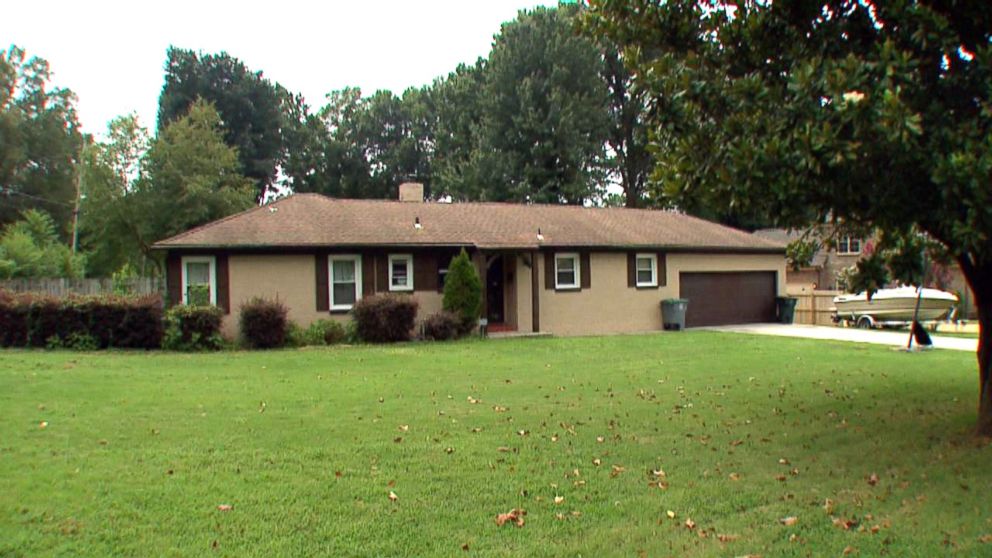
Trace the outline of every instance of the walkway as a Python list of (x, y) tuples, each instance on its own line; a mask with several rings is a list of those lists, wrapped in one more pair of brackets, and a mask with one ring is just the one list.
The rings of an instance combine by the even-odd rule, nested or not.
[[(763, 324), (746, 324), (740, 325), (707, 327), (702, 329), (742, 333), (844, 341), (887, 345), (895, 347), (906, 347), (909, 334), (908, 330), (902, 331), (868, 330), (855, 328), (803, 325)], [(948, 337), (930, 334), (935, 348), (976, 352), (978, 341), (972, 338)]]

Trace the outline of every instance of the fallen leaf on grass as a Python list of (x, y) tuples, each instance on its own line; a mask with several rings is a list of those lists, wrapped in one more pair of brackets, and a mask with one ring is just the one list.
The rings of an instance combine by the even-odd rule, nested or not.
[(495, 412), (500, 413), (506, 412), (509, 408), (501, 406), (495, 404), (492, 408)]
[(595, 458), (592, 462), (597, 467), (601, 465), (601, 461), (599, 458)]
[(879, 478), (877, 474), (873, 472), (874, 473), (871, 473), (867, 480), (868, 484), (872, 486), (874, 486), (879, 483)]
[(852, 546), (848, 546), (843, 549), (843, 555), (849, 555), (858, 552), (856, 548)]
[(462, 545), (461, 548), (463, 551), (467, 551), (469, 550), (469, 546), (468, 543), (466, 543)]
[(670, 510), (669, 509), (666, 513), (666, 515), (669, 519), (673, 519), (676, 517), (676, 513), (674, 511)]
[(343, 475), (344, 474), (340, 471), (335, 471), (335, 473), (334, 473), (336, 478), (341, 478)]
[(388, 495), (389, 500), (394, 502), (398, 500), (398, 497), (395, 492), (391, 491), (390, 491)]
[(217, 506), (217, 510), (224, 512), (231, 511), (233, 508), (233, 506), (228, 504), (222, 504)]
[(44, 429), (47, 428), (48, 424), (48, 422), (47, 421), (43, 421), (39, 423), (39, 427), (40, 429)]
[(403, 438), (401, 437), (397, 437), (393, 439), (394, 443), (401, 443), (403, 440)]
[(691, 518), (687, 518), (684, 524), (687, 529), (691, 530), (695, 529), (696, 525), (696, 524)]
[(657, 477), (663, 478), (667, 476), (664, 470), (660, 469), (656, 470), (652, 470), (651, 474)]
[(555, 496), (554, 499), (554, 503), (557, 505), (559, 505), (564, 502), (565, 498), (561, 496)]
[(596, 440), (599, 443), (603, 443), (605, 440), (606, 439), (602, 436), (598, 436), (597, 435)]
[(409, 425), (399, 425), (398, 429), (403, 432), (405, 432), (409, 431)]
[(779, 519), (780, 523), (786, 526), (793, 526), (798, 522), (798, 518), (795, 516), (789, 516)]
[(980, 543), (985, 544), (992, 543), (992, 534), (986, 534), (979, 537), (978, 540)]
[(447, 454), (451, 454), (455, 451), (453, 447), (447, 447), (446, 449), (445, 447), (445, 451)]
[(858, 525), (855, 521), (851, 519), (841, 518), (833, 518), (832, 522), (835, 527), (841, 528), (845, 530), (850, 530), (852, 526)]
[(507, 513), (501, 513), (496, 516), (496, 523), (498, 527), (508, 523), (515, 525), (517, 527), (523, 527), (525, 523), (524, 517), (527, 512), (522, 509), (512, 509)]
[(739, 476), (741, 475), (735, 472), (731, 472), (728, 476), (730, 480), (735, 481), (739, 481), (741, 477)]
[(781, 482), (783, 482), (785, 481), (787, 477), (784, 475), (780, 474), (775, 476), (775, 479)]
[(736, 541), (739, 537), (738, 535), (726, 534), (717, 534), (717, 538), (720, 542), (724, 543)]
[(618, 476), (625, 471), (625, 467), (617, 465), (613, 465), (612, 468), (610, 475), (612, 479)]
[(788, 459), (784, 458), (780, 458), (778, 462), (779, 464), (784, 465), (790, 465), (790, 461)]

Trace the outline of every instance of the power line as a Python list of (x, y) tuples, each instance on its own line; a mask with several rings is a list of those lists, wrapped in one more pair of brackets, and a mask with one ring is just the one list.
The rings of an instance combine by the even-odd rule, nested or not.
[(46, 203), (59, 205), (67, 207), (73, 207), (73, 204), (55, 200), (48, 199), (30, 194), (25, 193), (12, 189), (14, 188), (0, 186), (0, 196), (7, 196), (14, 195)]

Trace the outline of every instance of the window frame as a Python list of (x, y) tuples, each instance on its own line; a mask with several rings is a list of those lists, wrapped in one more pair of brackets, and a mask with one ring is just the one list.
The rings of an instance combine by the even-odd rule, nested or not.
[(190, 263), (207, 263), (209, 266), (209, 305), (217, 306), (217, 265), (215, 256), (182, 256), (180, 263), (181, 271), (180, 275), (181, 295), (181, 303), (184, 305), (189, 305), (188, 296), (189, 287), (188, 282), (187, 265)]
[[(847, 235), (838, 239), (837, 250), (838, 255), (852, 256), (853, 255), (861, 255), (863, 250), (862, 239), (851, 235)], [(854, 251), (851, 247), (853, 243), (857, 243), (858, 249)]]
[[(578, 252), (556, 252), (554, 255), (554, 272), (555, 290), (577, 290), (581, 289), (581, 260)], [(559, 259), (571, 259), (573, 262), (574, 280), (574, 284), (564, 284), (559, 282)]]
[(348, 311), (353, 308), (354, 303), (344, 304), (335, 304), (334, 299), (334, 285), (335, 285), (333, 268), (336, 261), (349, 261), (354, 262), (355, 268), (355, 274), (354, 279), (355, 285), (355, 304), (361, 299), (363, 294), (362, 283), (362, 259), (361, 255), (355, 254), (333, 254), (328, 257), (328, 298), (329, 310), (333, 312), (338, 311)]
[[(658, 258), (657, 254), (649, 253), (635, 253), (634, 268), (635, 287), (657, 287), (659, 283), (658, 278)], [(651, 272), (651, 280), (647, 282), (641, 282), (639, 274), (638, 261), (642, 259), (648, 259), (651, 264), (650, 270)]]
[[(390, 254), (388, 258), (388, 290), (392, 292), (407, 292), (414, 291), (414, 269), (413, 271), (414, 262), (412, 254)], [(407, 285), (403, 286), (397, 286), (393, 284), (394, 262), (401, 261), (406, 262), (407, 268)]]

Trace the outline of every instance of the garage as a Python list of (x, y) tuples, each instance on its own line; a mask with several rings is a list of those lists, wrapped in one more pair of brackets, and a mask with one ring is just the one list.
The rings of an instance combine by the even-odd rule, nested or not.
[(689, 299), (686, 317), (686, 327), (692, 327), (750, 323), (771, 322), (775, 320), (776, 274), (772, 271), (754, 272), (680, 272), (680, 298)]

